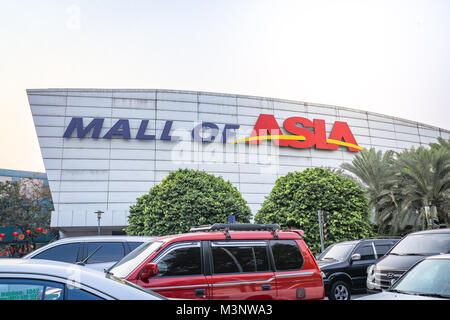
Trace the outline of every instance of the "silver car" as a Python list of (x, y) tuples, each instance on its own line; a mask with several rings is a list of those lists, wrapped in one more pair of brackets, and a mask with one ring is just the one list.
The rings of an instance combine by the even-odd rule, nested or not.
[(143, 243), (148, 241), (154, 237), (130, 236), (86, 236), (84, 237), (71, 237), (58, 240), (38, 249), (23, 257), (23, 259), (42, 259), (79, 264), (96, 270), (103, 271), (107, 269)]
[(127, 281), (122, 280), (105, 273), (72, 264), (45, 260), (13, 259), (0, 259), (0, 300), (165, 300), (167, 299), (149, 290), (144, 289)]
[(434, 299), (438, 300), (445, 299), (450, 299), (450, 254), (443, 254), (429, 257), (421, 261), (409, 270), (388, 289), (380, 293), (369, 295), (356, 300), (425, 300)]

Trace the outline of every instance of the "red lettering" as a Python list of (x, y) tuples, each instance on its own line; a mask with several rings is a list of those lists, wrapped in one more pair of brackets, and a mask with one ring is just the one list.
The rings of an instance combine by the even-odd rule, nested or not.
[[(357, 143), (347, 123), (345, 122), (340, 121), (336, 121), (331, 132), (329, 139), (335, 140), (342, 141), (356, 145), (357, 145)], [(358, 149), (350, 147), (347, 147), (349, 151), (353, 151), (355, 152), (359, 151)]]
[[(266, 114), (260, 114), (254, 127), (250, 138), (259, 136), (263, 136), (267, 135), (267, 131), (271, 135), (281, 135), (283, 134), (274, 116)], [(276, 145), (283, 146), (287, 146), (289, 141), (276, 139), (272, 139)], [(246, 143), (253, 144), (259, 144), (262, 142), (259, 140), (254, 140)]]
[(305, 118), (301, 117), (290, 117), (285, 120), (283, 124), (284, 128), (290, 133), (295, 135), (304, 136), (306, 140), (288, 140), (288, 146), (295, 148), (309, 148), (315, 145), (315, 137), (313, 132), (307, 129), (296, 126), (297, 122), (305, 127), (313, 127), (313, 123), (309, 120)]
[(337, 150), (339, 145), (327, 143), (326, 130), (325, 122), (324, 120), (314, 119), (314, 126), (316, 142), (316, 148), (318, 149)]
[[(279, 146), (289, 146), (295, 148), (309, 148), (316, 145), (316, 149), (337, 150), (339, 145), (328, 140), (335, 140), (338, 142), (352, 144), (357, 146), (356, 141), (347, 123), (340, 121), (336, 121), (333, 126), (329, 139), (326, 136), (326, 128), (324, 120), (316, 119), (312, 122), (306, 118), (300, 117), (291, 117), (286, 119), (283, 123), (284, 129), (294, 136), (303, 136), (306, 140), (292, 140), (285, 137), (285, 139), (276, 137), (283, 134), (274, 116), (267, 114), (260, 114), (252, 131), (250, 138), (262, 137), (270, 135), (275, 144)], [(250, 144), (260, 144), (262, 139), (254, 139), (246, 142)], [(356, 152), (360, 150), (346, 145), (349, 151)], [(314, 128), (313, 132), (305, 128)], [(298, 126), (297, 124), (303, 125), (303, 128)]]

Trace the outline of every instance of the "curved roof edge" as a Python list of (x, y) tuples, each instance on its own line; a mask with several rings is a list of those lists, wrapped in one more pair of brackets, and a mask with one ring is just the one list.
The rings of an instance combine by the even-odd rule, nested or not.
[(310, 106), (325, 107), (354, 112), (381, 117), (388, 118), (394, 120), (401, 121), (430, 128), (450, 134), (450, 130), (415, 121), (388, 115), (379, 113), (346, 107), (317, 103), (269, 97), (258, 96), (238, 94), (224, 93), (203, 91), (168, 89), (152, 89), (120, 88), (43, 88), (39, 89), (35, 88), (33, 89), (26, 89), (27, 94), (42, 94), (48, 92), (57, 92), (61, 91), (66, 93), (71, 92), (92, 92), (96, 91), (113, 92), (161, 92), (185, 94), (197, 94), (215, 96), (220, 96), (269, 101), (286, 103), (299, 104)]

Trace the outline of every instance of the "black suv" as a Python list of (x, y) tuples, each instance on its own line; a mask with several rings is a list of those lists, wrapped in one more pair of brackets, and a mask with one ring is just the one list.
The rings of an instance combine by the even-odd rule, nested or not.
[(369, 293), (379, 292), (388, 288), (415, 264), (429, 256), (450, 253), (450, 228), (438, 229), (422, 231), (411, 233), (402, 238), (390, 252), (380, 259), (373, 265), (368, 268), (367, 287)]
[(385, 255), (401, 238), (391, 238), (375, 239), (369, 238), (360, 240), (336, 243), (326, 248), (326, 250), (317, 257), (317, 262), (322, 273), (325, 290), (325, 295), (332, 300), (350, 300), (352, 292), (359, 291), (365, 292), (366, 288), (367, 268), (375, 263), (377, 259)]

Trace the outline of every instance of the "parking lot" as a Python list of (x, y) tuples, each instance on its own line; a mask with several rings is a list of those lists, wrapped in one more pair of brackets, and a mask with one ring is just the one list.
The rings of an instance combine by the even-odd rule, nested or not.
[[(362, 298), (394, 300), (412, 298), (435, 299), (450, 299), (450, 255), (445, 253), (450, 250), (450, 229), (441, 229), (412, 233), (402, 239), (382, 238), (370, 238), (333, 244), (317, 257), (311, 255), (303, 238), (303, 231), (284, 231), (277, 225), (235, 224), (215, 224), (193, 229), (188, 233), (162, 237), (120, 236), (99, 236), (64, 238), (42, 247), (18, 259), (0, 259), (0, 290), (2, 299), (95, 299), (123, 299), (252, 300), (282, 299), (287, 300), (309, 299), (348, 300), (353, 290), (384, 289), (384, 293), (374, 294), (355, 293), (351, 295), (351, 300)], [(405, 261), (409, 261), (409, 271), (401, 274), (395, 271), (395, 263), (405, 265)], [(387, 263), (390, 268), (387, 282), (385, 267)]]

